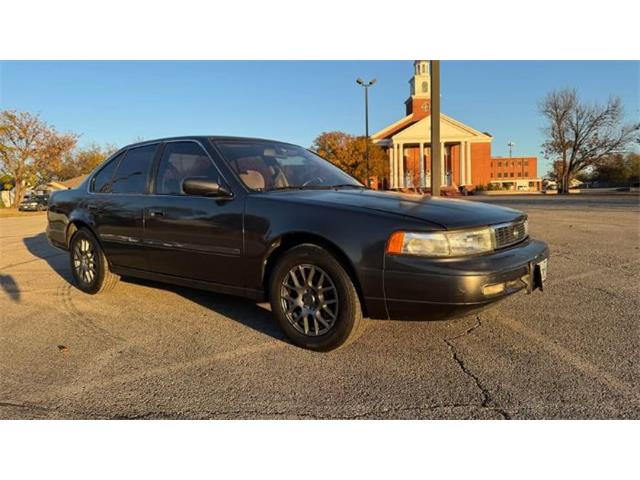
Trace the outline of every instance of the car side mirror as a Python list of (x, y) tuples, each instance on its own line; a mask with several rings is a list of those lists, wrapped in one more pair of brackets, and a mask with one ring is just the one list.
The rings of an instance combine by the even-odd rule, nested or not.
[(221, 185), (216, 181), (204, 178), (185, 178), (182, 183), (182, 189), (185, 194), (189, 195), (224, 198), (228, 198), (232, 196), (232, 193), (225, 187)]

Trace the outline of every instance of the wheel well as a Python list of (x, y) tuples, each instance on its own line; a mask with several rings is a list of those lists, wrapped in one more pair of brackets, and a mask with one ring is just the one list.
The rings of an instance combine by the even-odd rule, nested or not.
[(366, 307), (359, 280), (354, 267), (352, 263), (344, 252), (337, 246), (323, 237), (317, 235), (306, 233), (290, 233), (282, 236), (274, 243), (275, 247), (271, 251), (266, 260), (264, 265), (262, 281), (266, 298), (268, 298), (269, 287), (268, 284), (271, 274), (275, 266), (284, 253), (296, 246), (304, 244), (313, 244), (322, 247), (331, 253), (340, 263), (345, 269), (354, 285), (359, 298), (364, 315), (367, 316)]
[(69, 248), (71, 240), (73, 236), (78, 230), (82, 228), (88, 228), (91, 232), (91, 228), (84, 222), (80, 220), (71, 221), (67, 227), (66, 240), (67, 248)]

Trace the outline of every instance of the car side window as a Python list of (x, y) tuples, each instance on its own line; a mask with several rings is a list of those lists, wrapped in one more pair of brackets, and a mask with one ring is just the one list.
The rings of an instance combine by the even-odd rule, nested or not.
[(104, 166), (93, 178), (91, 182), (91, 191), (97, 193), (110, 193), (111, 189), (111, 180), (118, 164), (124, 155), (124, 152), (115, 157)]
[(146, 192), (147, 181), (149, 173), (158, 144), (132, 148), (127, 151), (126, 155), (119, 165), (111, 183), (111, 189), (112, 193), (126, 193), (141, 194)]
[(197, 177), (211, 179), (221, 184), (220, 174), (209, 157), (199, 144), (191, 142), (172, 142), (166, 144), (162, 157), (159, 164), (156, 178), (155, 189), (156, 194), (173, 195), (180, 195), (184, 194), (182, 190), (182, 181), (186, 178)]

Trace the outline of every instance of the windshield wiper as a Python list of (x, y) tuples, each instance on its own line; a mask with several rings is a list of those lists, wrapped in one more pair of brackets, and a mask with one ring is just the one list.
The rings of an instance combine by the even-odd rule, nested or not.
[(339, 184), (337, 185), (333, 185), (326, 188), (351, 188), (362, 189), (366, 189), (367, 187), (363, 185), (351, 184)]
[(327, 190), (341, 188), (356, 188), (360, 189), (362, 188), (366, 188), (365, 186), (353, 184), (340, 184), (336, 185), (310, 185), (284, 186), (267, 188), (262, 191), (273, 191), (296, 190)]
[[(320, 187), (314, 186), (281, 186), (279, 187), (273, 187), (264, 189), (264, 191), (276, 191), (295, 190), (316, 189)], [(326, 187), (321, 187), (321, 188), (325, 188)]]

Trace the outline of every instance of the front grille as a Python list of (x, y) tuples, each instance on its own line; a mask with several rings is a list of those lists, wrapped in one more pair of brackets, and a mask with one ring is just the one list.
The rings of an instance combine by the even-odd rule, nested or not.
[(495, 243), (495, 248), (497, 249), (506, 247), (518, 243), (526, 238), (528, 234), (526, 224), (526, 220), (522, 220), (520, 221), (506, 224), (502, 224), (492, 227)]

